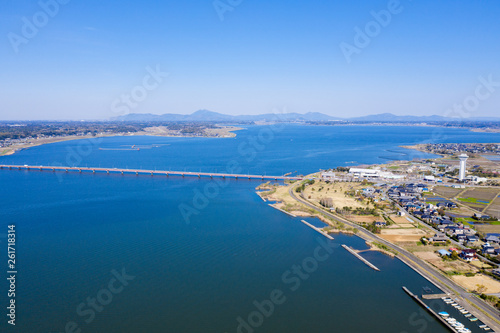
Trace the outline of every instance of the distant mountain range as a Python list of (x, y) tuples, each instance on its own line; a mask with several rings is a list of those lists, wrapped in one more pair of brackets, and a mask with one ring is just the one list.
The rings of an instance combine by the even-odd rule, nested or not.
[(398, 116), (390, 113), (386, 113), (350, 118), (339, 118), (316, 112), (311, 112), (303, 114), (295, 113), (276, 114), (272, 113), (257, 115), (243, 115), (233, 116), (206, 110), (200, 110), (188, 115), (176, 114), (169, 113), (160, 115), (150, 114), (139, 114), (133, 113), (113, 118), (110, 120), (119, 121), (170, 121), (175, 122), (179, 121), (190, 122), (274, 122), (279, 121), (283, 122), (326, 121), (372, 122), (394, 122), (398, 123), (417, 122), (459, 122), (463, 121), (470, 122), (500, 122), (500, 118), (496, 117), (458, 118), (449, 118), (435, 115), (429, 116)]

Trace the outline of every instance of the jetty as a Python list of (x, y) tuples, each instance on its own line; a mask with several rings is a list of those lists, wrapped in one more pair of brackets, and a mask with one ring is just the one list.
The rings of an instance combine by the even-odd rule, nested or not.
[(411, 297), (418, 303), (423, 307), (436, 318), (451, 331), (453, 332), (457, 332), (454, 327), (440, 316), (431, 308), (427, 305), (420, 299), (404, 286), (401, 288)]
[(444, 297), (448, 297), (451, 295), (447, 294), (441, 293), (439, 294), (423, 294), (422, 297), (424, 299), (440, 299)]
[(355, 256), (371, 268), (377, 271), (380, 271), (380, 269), (378, 268), (360, 255), (355, 251), (346, 245), (342, 243), (342, 247)]
[(142, 175), (161, 176), (170, 176), (193, 177), (224, 178), (266, 180), (302, 180), (302, 177), (280, 176), (262, 175), (223, 173), (193, 172), (183, 171), (150, 170), (140, 169), (107, 168), (97, 167), (76, 167), (54, 166), (13, 165), (0, 165), (0, 169), (13, 170), (36, 171), (66, 172), (89, 173), (94, 174), (98, 173), (115, 174), (119, 174), (123, 175), (128, 174)]
[(314, 230), (318, 232), (324, 236), (331, 240), (335, 239), (334, 238), (319, 228), (316, 227), (304, 220), (301, 220), (301, 222), (302, 222)]

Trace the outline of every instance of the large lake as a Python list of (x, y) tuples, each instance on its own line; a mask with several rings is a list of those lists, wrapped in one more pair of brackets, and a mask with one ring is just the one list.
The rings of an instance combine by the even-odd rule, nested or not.
[[(81, 332), (219, 332), (448, 332), (443, 326), (429, 316), (400, 288), (404, 285), (417, 294), (425, 287), (436, 288), (400, 261), (375, 252), (362, 254), (382, 270), (374, 271), (339, 246), (345, 244), (361, 249), (366, 247), (364, 241), (354, 236), (337, 235), (333, 241), (328, 240), (300, 222), (270, 207), (254, 193), (259, 181), (237, 180), (219, 181), (195, 178), (38, 172), (0, 170), (0, 234), (7, 233), (7, 224), (16, 224), (17, 244), (16, 328), (7, 328), (5, 316), (0, 325), (2, 331), (33, 332), (66, 332), (64, 327), (77, 325)], [(224, 139), (140, 137), (120, 137), (62, 142), (33, 148), (0, 158), (1, 164), (62, 165), (97, 166), (216, 172), (231, 170), (243, 173), (278, 175), (290, 172), (305, 174), (332, 167), (430, 156), (403, 149), (397, 146), (428, 142), (500, 142), (500, 134), (476, 133), (465, 130), (422, 127), (371, 127), (367, 126), (323, 127), (287, 125), (283, 127), (253, 126), (237, 132), (237, 137)], [(0, 297), (4, 311), (7, 304), (6, 255), (4, 259)], [(0, 247), (6, 248), (6, 238), (0, 238)]]

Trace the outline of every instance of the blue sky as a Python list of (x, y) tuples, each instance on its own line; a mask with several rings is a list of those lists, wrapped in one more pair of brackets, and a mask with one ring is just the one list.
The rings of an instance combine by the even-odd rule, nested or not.
[[(500, 83), (500, 1), (360, 1), (350, 2), (312, 0), (299, 2), (277, 1), (222, 0), (217, 3), (231, 10), (217, 12), (213, 0), (170, 1), (131, 1), (59, 0), (59, 8), (54, 11), (53, 0), (32, 1), (20, 0), (5, 0), (0, 13), (0, 62), (2, 77), (0, 81), (0, 119), (104, 119), (127, 113), (191, 113), (202, 108), (229, 114), (256, 114), (272, 112), (320, 112), (339, 117), (345, 117), (387, 112), (403, 115), (446, 115), (450, 108), (467, 100), (472, 103), (462, 116), (497, 116), (500, 104), (500, 85), (484, 91), (482, 99), (473, 100), (481, 77)], [(356, 26), (365, 34), (367, 26), (371, 27), (368, 45), (355, 44)], [(376, 22), (371, 12), (389, 11), (396, 8), (384, 25)], [(158, 82), (148, 79), (148, 68), (169, 73)], [(340, 46), (348, 44), (358, 49), (347, 59)], [(42, 3), (51, 4), (52, 16), (43, 13)], [(36, 34), (26, 28), (26, 20), (37, 29)], [(123, 94), (135, 96), (126, 104)], [(143, 84), (145, 78), (150, 85), (147, 91)]]

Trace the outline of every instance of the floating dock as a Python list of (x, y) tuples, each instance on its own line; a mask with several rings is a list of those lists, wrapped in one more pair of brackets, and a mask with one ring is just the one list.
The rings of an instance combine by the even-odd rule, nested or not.
[(335, 239), (334, 238), (325, 232), (318, 228), (312, 225), (306, 221), (305, 220), (301, 220), (301, 222), (302, 222), (313, 229), (321, 234), (331, 240)]
[(430, 313), (435, 317), (452, 332), (459, 332), (445, 320), (434, 311), (415, 295), (404, 286), (401, 288), (411, 297), (418, 303), (422, 306)]
[(360, 255), (352, 249), (347, 246), (348, 245), (342, 244), (342, 247), (355, 256), (371, 268), (377, 271), (380, 271), (380, 269), (378, 268)]

